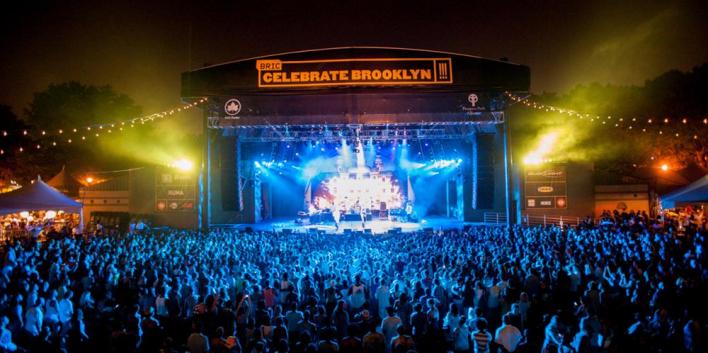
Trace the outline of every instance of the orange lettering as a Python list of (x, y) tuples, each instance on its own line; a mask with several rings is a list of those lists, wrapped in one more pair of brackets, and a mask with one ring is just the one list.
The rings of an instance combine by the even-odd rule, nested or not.
[(272, 79), (272, 74), (273, 73), (267, 72), (262, 75), (262, 77), (263, 81), (267, 83), (271, 83), (273, 78)]
[(371, 80), (371, 71), (369, 70), (362, 70), (361, 77), (362, 81), (366, 81)]
[(373, 70), (371, 75), (373, 80), (380, 80), (381, 78), (381, 71), (379, 70)]
[(429, 70), (422, 70), (421, 73), (421, 80), (431, 80), (432, 78), (432, 74), (431, 70), (427, 69)]

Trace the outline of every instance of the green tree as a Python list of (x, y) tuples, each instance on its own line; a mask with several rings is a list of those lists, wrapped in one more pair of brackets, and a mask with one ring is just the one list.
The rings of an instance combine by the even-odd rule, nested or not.
[[(42, 172), (44, 164), (36, 164), (32, 157), (32, 154), (36, 148), (36, 142), (32, 139), (30, 134), (31, 128), (27, 123), (20, 119), (14, 114), (9, 106), (0, 105), (0, 121), (2, 125), (0, 133), (0, 184), (7, 184), (11, 180), (15, 180), (21, 183), (31, 179), (36, 178), (37, 174)], [(27, 130), (27, 134), (23, 133)]]
[(70, 166), (72, 170), (83, 169), (111, 168), (122, 163), (117, 158), (106, 158), (106, 150), (98, 148), (100, 141), (94, 135), (99, 131), (88, 131), (86, 127), (96, 124), (114, 123), (139, 116), (142, 112), (140, 107), (127, 95), (116, 92), (109, 86), (94, 86), (71, 81), (64, 83), (50, 85), (47, 89), (35, 94), (25, 113), (26, 122), (33, 127), (29, 136), (37, 141), (42, 151), (34, 151), (28, 159), (37, 159), (48, 169), (59, 171), (62, 165)]
[(36, 93), (25, 113), (26, 118), (29, 123), (37, 128), (56, 133), (60, 129), (67, 130), (97, 123), (109, 123), (131, 118), (141, 114), (141, 108), (127, 95), (115, 92), (110, 86), (103, 86), (99, 87), (72, 81), (67, 83), (53, 84), (43, 91)]

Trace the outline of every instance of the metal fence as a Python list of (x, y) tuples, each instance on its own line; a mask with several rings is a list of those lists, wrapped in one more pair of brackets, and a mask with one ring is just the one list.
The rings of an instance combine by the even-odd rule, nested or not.
[(483, 215), (483, 221), (485, 224), (500, 225), (504, 225), (507, 223), (507, 219), (506, 214), (502, 213), (492, 212), (485, 212)]
[[(544, 225), (542, 226), (553, 225), (562, 226), (567, 225), (576, 226), (581, 224), (581, 217), (573, 216), (551, 215), (534, 215), (524, 214), (522, 217), (522, 224), (527, 225)], [(483, 220), (485, 224), (498, 225), (506, 224), (506, 215), (502, 213), (491, 212), (483, 213)]]

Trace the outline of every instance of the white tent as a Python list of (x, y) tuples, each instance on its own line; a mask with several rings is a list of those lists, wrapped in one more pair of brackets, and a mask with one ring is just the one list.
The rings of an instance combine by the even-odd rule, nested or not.
[(662, 208), (675, 208), (677, 203), (706, 202), (708, 201), (708, 175), (706, 175), (696, 181), (684, 187), (674, 191), (661, 197), (661, 204)]
[(8, 193), (0, 194), (0, 215), (10, 214), (25, 211), (48, 210), (62, 211), (70, 213), (81, 213), (82, 204), (73, 200), (52, 187), (48, 185), (39, 178), (32, 183), (21, 188)]

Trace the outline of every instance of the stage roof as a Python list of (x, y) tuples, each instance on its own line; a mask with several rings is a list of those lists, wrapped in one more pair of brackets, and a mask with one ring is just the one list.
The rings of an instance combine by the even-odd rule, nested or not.
[[(340, 89), (344, 87), (365, 86), (371, 88), (378, 88), (390, 86), (409, 89), (418, 88), (449, 91), (474, 89), (485, 91), (528, 91), (530, 84), (530, 71), (527, 66), (501, 61), (460, 54), (426, 50), (376, 47), (344, 47), (312, 50), (277, 54), (235, 61), (193, 70), (182, 74), (182, 97), (229, 96), (236, 94), (257, 93), (291, 92), (295, 90), (303, 90)], [(439, 82), (432, 81), (418, 85), (404, 83), (397, 85), (395, 80), (372, 80), (367, 84), (352, 79), (337, 81), (300, 82), (278, 83), (272, 82), (270, 87), (267, 82), (259, 82), (267, 72), (285, 72), (302, 67), (307, 72), (323, 69), (379, 69), (418, 69), (425, 68), (431, 59), (451, 62), (451, 69), (448, 75), (441, 75)], [(259, 63), (265, 65), (272, 64), (274, 69), (258, 68)], [(282, 66), (277, 70), (278, 60)], [(407, 82), (413, 82), (412, 76)]]
[(345, 124), (439, 122), (500, 121), (491, 113), (503, 111), (506, 102), (505, 91), (527, 92), (530, 85), (530, 71), (527, 66), (459, 54), (425, 50), (371, 47), (344, 47), (285, 53), (235, 61), (182, 73), (182, 98), (187, 101), (202, 97), (209, 97), (208, 116), (214, 118), (213, 127), (296, 124)]

